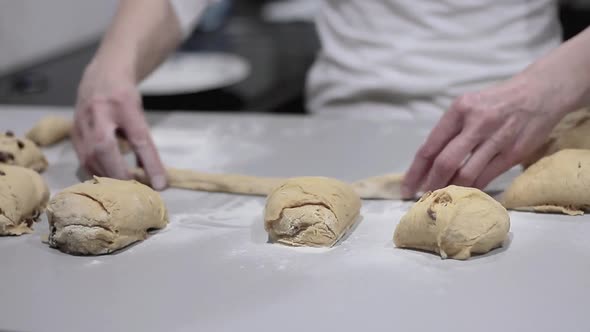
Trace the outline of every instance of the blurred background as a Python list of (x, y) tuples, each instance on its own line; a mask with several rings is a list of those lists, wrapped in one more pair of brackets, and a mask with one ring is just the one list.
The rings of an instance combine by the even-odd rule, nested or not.
[[(266, 112), (303, 113), (303, 92), (306, 74), (319, 48), (319, 43), (313, 24), (313, 16), (319, 5), (320, 0), (224, 0), (207, 11), (202, 22), (179, 49), (179, 55), (174, 56), (142, 86), (145, 109), (157, 110), (262, 111)], [(112, 17), (117, 4), (117, 0), (20, 0), (16, 1), (0, 0), (0, 104), (17, 104), (71, 106), (75, 103), (77, 86), (83, 70), (95, 51), (100, 37)], [(590, 25), (590, 0), (561, 1), (560, 14), (565, 40)]]

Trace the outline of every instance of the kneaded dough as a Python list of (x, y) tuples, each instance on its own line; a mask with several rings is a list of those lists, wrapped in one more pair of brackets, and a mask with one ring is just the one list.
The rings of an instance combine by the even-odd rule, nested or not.
[[(208, 173), (185, 169), (167, 168), (167, 179), (170, 187), (175, 188), (200, 191), (217, 192), (263, 196), (267, 196), (277, 187), (286, 181), (286, 178), (265, 177), (234, 174)], [(401, 199), (400, 186), (403, 178), (403, 174), (385, 174), (387, 175), (376, 176), (354, 182), (352, 186), (356, 193), (363, 199)], [(130, 170), (135, 179), (148, 185), (149, 181), (144, 171), (138, 167)]]
[(79, 255), (92, 255), (107, 254), (125, 247), (135, 242), (143, 240), (148, 236), (148, 230), (164, 228), (168, 224), (167, 210), (159, 194), (150, 188), (135, 181), (125, 181), (99, 177), (67, 188), (53, 197), (50, 201), (47, 209), (50, 231), (48, 241), (50, 246), (70, 254)]
[(300, 177), (286, 180), (283, 184), (272, 191), (267, 199), (264, 217), (265, 227), (271, 241), (293, 246), (332, 247), (346, 232), (353, 225), (360, 214), (361, 200), (350, 185), (335, 179), (320, 177)]
[(402, 218), (395, 230), (393, 240), (397, 247), (417, 249), (439, 253), (443, 259), (448, 258), (463, 260), (470, 258), (474, 254), (484, 254), (502, 245), (507, 236), (510, 226), (509, 214), (501, 204), (485, 193), (477, 189), (451, 185), (445, 188), (425, 193)]
[(69, 137), (71, 131), (73, 126), (73, 121), (70, 119), (57, 116), (46, 116), (37, 122), (32, 129), (27, 132), (26, 137), (40, 146), (43, 147), (55, 144)]
[(553, 154), (558, 151), (566, 149), (590, 149), (590, 107), (570, 113), (564, 117), (552, 131), (547, 141), (531, 155), (522, 162), (523, 167), (527, 168), (542, 158)]
[(32, 232), (32, 226), (44, 209), (49, 198), (49, 191), (46, 184), (40, 175), (33, 170), (21, 167), (0, 164), (0, 236), (9, 235), (19, 235)]
[(508, 189), (504, 192), (502, 200), (505, 208), (524, 211), (561, 213), (569, 215), (580, 215), (590, 208), (590, 150), (574, 149), (565, 149), (543, 158), (528, 168), (512, 182)]
[(38, 172), (41, 172), (45, 170), (48, 164), (46, 159), (41, 150), (37, 147), (35, 143), (25, 138), (19, 138), (9, 131), (3, 134), (0, 134), (0, 164), (6, 164), (25, 167), (32, 169)]

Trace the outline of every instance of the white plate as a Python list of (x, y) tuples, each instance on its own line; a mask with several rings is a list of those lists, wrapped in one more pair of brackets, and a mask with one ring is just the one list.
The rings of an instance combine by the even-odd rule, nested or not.
[(165, 95), (191, 93), (225, 87), (240, 82), (248, 76), (251, 70), (250, 65), (245, 59), (237, 55), (222, 53), (209, 53), (199, 52), (197, 53), (178, 53), (174, 55), (167, 60), (140, 84), (139, 88), (142, 93), (148, 95)]

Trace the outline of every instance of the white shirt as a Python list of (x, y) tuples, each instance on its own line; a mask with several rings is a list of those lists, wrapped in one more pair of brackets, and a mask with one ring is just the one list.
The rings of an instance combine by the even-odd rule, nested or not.
[[(317, 25), (323, 47), (308, 77), (306, 92), (308, 108), (314, 112), (357, 112), (400, 113), (412, 116), (417, 112), (432, 116), (433, 111), (438, 116), (449, 106), (454, 98), (464, 93), (480, 89), (511, 77), (561, 42), (561, 33), (555, 0), (324, 0), (317, 18)], [(191, 2), (191, 0), (170, 0), (174, 2)]]

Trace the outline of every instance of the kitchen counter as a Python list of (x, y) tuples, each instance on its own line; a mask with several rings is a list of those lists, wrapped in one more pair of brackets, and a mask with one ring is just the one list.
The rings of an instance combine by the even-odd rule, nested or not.
[[(46, 217), (36, 224), (34, 234), (0, 238), (0, 330), (30, 331), (358, 331), (586, 331), (590, 325), (590, 218), (511, 212), (510, 240), (504, 248), (466, 261), (444, 260), (434, 254), (393, 248), (392, 231), (411, 203), (395, 201), (364, 201), (361, 222), (341, 244), (331, 249), (290, 248), (267, 243), (262, 220), (264, 198), (166, 189), (162, 194), (169, 210), (170, 226), (153, 234), (145, 241), (113, 255), (93, 257), (73, 257), (50, 248), (39, 240), (48, 230)], [(234, 172), (273, 176), (326, 175), (348, 180), (405, 169), (433, 123), (406, 119), (391, 120), (314, 117), (174, 112), (148, 114), (156, 142), (167, 165), (217, 172)], [(51, 167), (43, 174), (53, 192), (78, 182), (76, 157), (68, 142), (46, 150)], [(70, 114), (71, 109), (0, 106), (1, 127), (22, 134), (36, 119), (47, 114)], [(500, 189), (518, 172), (516, 168), (494, 183)]]

